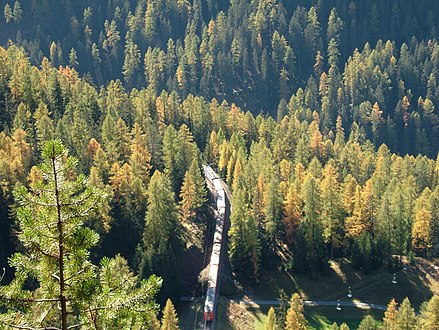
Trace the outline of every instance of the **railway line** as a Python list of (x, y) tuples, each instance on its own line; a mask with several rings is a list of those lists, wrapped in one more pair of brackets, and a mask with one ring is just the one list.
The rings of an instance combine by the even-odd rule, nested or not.
[[(217, 319), (218, 300), (220, 289), (220, 281), (222, 260), (227, 252), (227, 229), (227, 221), (232, 208), (232, 198), (231, 193), (228, 187), (211, 167), (207, 165), (203, 165), (203, 171), (207, 185), (215, 203), (216, 207), (214, 218), (214, 229), (211, 252), (208, 256), (208, 266), (207, 270), (208, 276), (206, 294), (204, 302), (203, 316), (204, 320), (203, 325), (203, 330), (215, 330), (215, 323)], [(328, 306), (364, 308), (381, 310), (385, 310), (386, 306), (369, 303), (334, 300), (330, 300), (328, 296), (328, 300), (310, 300), (304, 301), (304, 306)], [(246, 305), (270, 305), (275, 306), (279, 304), (279, 300), (255, 300), (249, 298), (235, 300), (235, 302)], [(181, 297), (181, 301), (195, 301), (198, 297)]]
[(215, 325), (220, 283), (220, 276), (222, 259), (226, 249), (226, 238), (227, 232), (225, 229), (228, 215), (227, 198), (230, 202), (230, 192), (217, 173), (213, 170), (211, 166), (203, 165), (203, 170), (208, 187), (214, 198), (216, 205), (215, 218), (214, 216), (215, 224), (213, 237), (212, 250), (209, 261), (208, 270), (208, 281), (204, 306), (204, 329), (215, 330)]

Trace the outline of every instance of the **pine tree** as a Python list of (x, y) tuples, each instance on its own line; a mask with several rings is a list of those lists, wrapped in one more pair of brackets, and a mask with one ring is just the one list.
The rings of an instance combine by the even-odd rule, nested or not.
[(292, 296), (290, 303), (290, 308), (287, 313), (285, 326), (285, 330), (307, 330), (307, 322), (303, 314), (303, 302), (299, 294), (295, 293)]
[(128, 329), (130, 328), (141, 329), (145, 327), (153, 330), (158, 310), (154, 299), (161, 287), (162, 281), (159, 277), (152, 275), (147, 279), (139, 280), (130, 269), (126, 260), (118, 254), (115, 258), (111, 258), (104, 257), (101, 261), (98, 275), (99, 281), (99, 289), (91, 302), (84, 304), (84, 319), (91, 323), (89, 328), (98, 329)]
[(0, 299), (7, 309), (6, 313), (0, 314), (0, 323), (7, 327), (28, 328), (59, 328), (64, 330), (85, 326), (93, 322), (93, 327), (106, 328), (123, 328), (128, 324), (148, 324), (150, 312), (155, 312), (153, 299), (160, 286), (160, 280), (155, 277), (142, 281), (139, 286), (137, 280), (130, 271), (125, 260), (119, 257), (102, 260), (99, 272), (89, 261), (90, 249), (97, 244), (99, 237), (92, 229), (84, 226), (84, 222), (94, 215), (102, 204), (104, 195), (100, 190), (90, 185), (84, 175), (75, 176), (76, 159), (68, 155), (66, 150), (59, 140), (52, 140), (44, 143), (42, 147), (42, 164), (32, 171), (32, 179), (29, 190), (20, 183), (13, 192), (17, 203), (17, 216), (20, 228), (18, 237), (26, 252), (17, 252), (10, 258), (10, 265), (16, 269), (15, 276), (11, 284), (0, 288)]
[(412, 307), (410, 302), (408, 298), (405, 298), (401, 304), (397, 314), (396, 321), (397, 329), (401, 329), (414, 330), (416, 329), (416, 315), (414, 310)]
[(167, 298), (166, 304), (163, 311), (163, 317), (162, 317), (160, 330), (179, 330), (178, 322), (179, 322), (174, 306), (171, 300)]
[[(88, 186), (85, 176), (78, 176), (76, 180), (70, 180), (69, 174), (77, 163), (73, 157), (67, 157), (67, 153), (60, 141), (55, 140), (44, 144), (42, 151), (43, 162), (39, 169), (47, 180), (36, 183), (36, 191), (29, 191), (23, 186), (19, 184), (14, 193), (15, 197), (20, 206), (17, 213), (21, 229), (19, 239), (28, 250), (27, 254), (17, 253), (11, 258), (11, 266), (17, 268), (16, 277), (8, 289), (2, 288), (2, 296), (13, 302), (20, 302), (24, 308), (21, 323), (38, 325), (40, 323), (47, 325), (55, 324), (66, 330), (69, 324), (68, 316), (73, 305), (77, 304), (81, 299), (88, 300), (90, 296), (81, 296), (79, 289), (87, 283), (92, 284), (93, 272), (88, 259), (88, 249), (96, 244), (98, 239), (97, 234), (83, 226), (84, 219), (95, 209), (100, 206), (102, 195), (98, 190)], [(36, 277), (40, 288), (34, 292), (22, 290), (26, 279)], [(49, 312), (47, 321), (39, 318), (41, 311), (36, 307), (38, 300), (47, 306), (43, 308)], [(55, 304), (59, 304), (60, 308), (59, 312), (55, 312), (50, 308)], [(51, 274), (57, 274), (54, 278)]]
[(273, 307), (270, 307), (265, 322), (264, 330), (275, 330), (276, 319), (275, 312)]

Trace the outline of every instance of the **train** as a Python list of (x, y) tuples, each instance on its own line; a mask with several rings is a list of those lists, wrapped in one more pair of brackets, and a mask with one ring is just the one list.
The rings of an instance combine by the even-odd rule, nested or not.
[(203, 171), (208, 182), (213, 189), (216, 204), (215, 221), (215, 229), (213, 237), (213, 241), (212, 252), (209, 260), (208, 275), (208, 280), (205, 304), (204, 307), (204, 319), (206, 323), (214, 321), (219, 293), (219, 277), (224, 230), (226, 214), (226, 197), (224, 189), (222, 185), (221, 180), (214, 170), (209, 166), (203, 164)]

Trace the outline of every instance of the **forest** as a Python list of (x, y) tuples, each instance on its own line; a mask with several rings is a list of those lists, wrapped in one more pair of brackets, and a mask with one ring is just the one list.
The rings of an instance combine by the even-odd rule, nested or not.
[[(230, 219), (228, 259), (236, 280), (258, 285), (262, 271), (282, 268), (315, 277), (327, 268), (329, 259), (345, 258), (364, 273), (400, 267), (402, 258), (439, 258), (439, 63), (438, 24), (439, 2), (426, 0), (346, 1), (301, 0), (291, 1), (263, 0), (113, 0), (97, 0), (2, 1), (3, 13), (0, 23), (0, 267), (5, 269), (0, 290), (0, 322), (33, 328), (53, 326), (90, 329), (135, 328), (171, 329), (177, 318), (172, 304), (191, 283), (178, 277), (190, 246), (187, 236), (188, 227), (203, 235), (209, 221), (208, 196), (200, 165), (213, 164), (233, 192), (233, 209)], [(410, 325), (434, 329), (438, 300), (432, 299)], [(291, 312), (275, 312), (282, 329)], [(61, 283), (66, 286), (63, 298), (52, 298)], [(291, 297), (291, 304), (300, 315), (300, 297)], [(69, 220), (68, 227), (62, 227), (61, 210)], [(108, 292), (114, 293), (114, 300), (106, 299)]]

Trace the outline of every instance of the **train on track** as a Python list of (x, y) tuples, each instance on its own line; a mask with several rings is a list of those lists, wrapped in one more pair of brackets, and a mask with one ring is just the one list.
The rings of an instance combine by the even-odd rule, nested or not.
[(209, 263), (208, 272), (208, 281), (204, 311), (204, 317), (205, 323), (212, 322), (215, 317), (219, 292), (219, 278), (221, 259), (221, 255), (224, 231), (226, 215), (226, 194), (219, 177), (210, 166), (203, 165), (203, 169), (207, 180), (213, 190), (216, 204), (215, 225), (215, 229), (213, 239), (212, 251)]

